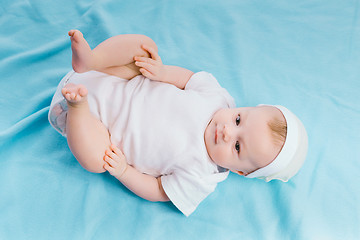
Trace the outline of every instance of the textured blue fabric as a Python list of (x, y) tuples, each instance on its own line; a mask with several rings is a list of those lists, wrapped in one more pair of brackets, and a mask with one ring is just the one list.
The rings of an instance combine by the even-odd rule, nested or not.
[[(205, 1), (198, 0), (172, 1), (122, 1), (70, 0), (52, 1), (1, 0), (0, 8), (0, 239), (295, 239), (360, 239), (360, 99), (360, 29), (359, 0), (320, 0), (290, 1), (285, 0)], [(50, 101), (59, 81), (71, 68), (71, 49), (67, 31), (74, 28), (81, 29), (92, 48), (111, 36), (126, 33), (146, 34), (155, 40), (164, 63), (178, 65), (196, 71), (204, 70), (212, 73), (236, 100), (237, 106), (253, 106), (261, 103), (285, 105), (303, 121), (309, 136), (309, 152), (302, 170), (288, 183), (247, 179), (231, 174), (198, 208), (188, 219), (170, 203), (151, 203), (134, 195), (108, 174), (93, 174), (82, 169), (70, 152), (65, 139), (49, 126), (47, 118)]]

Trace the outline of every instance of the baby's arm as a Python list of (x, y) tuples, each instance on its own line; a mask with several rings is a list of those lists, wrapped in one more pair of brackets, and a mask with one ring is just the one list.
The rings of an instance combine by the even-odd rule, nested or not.
[(124, 155), (121, 150), (116, 147), (115, 145), (111, 145), (111, 151), (105, 151), (104, 162), (105, 160), (104, 169), (106, 170), (115, 177), (124, 185), (130, 190), (138, 196), (150, 201), (170, 201), (163, 189), (161, 183), (160, 177), (156, 178), (152, 176), (144, 174), (140, 172), (131, 166), (127, 164), (126, 159)]
[(150, 54), (150, 58), (144, 57), (134, 57), (135, 63), (136, 66), (140, 67), (140, 72), (146, 77), (152, 80), (159, 81), (172, 84), (181, 89), (184, 89), (187, 83), (193, 74), (193, 72), (187, 69), (175, 66), (163, 65), (160, 57), (156, 51), (152, 48), (142, 44), (142, 48)]

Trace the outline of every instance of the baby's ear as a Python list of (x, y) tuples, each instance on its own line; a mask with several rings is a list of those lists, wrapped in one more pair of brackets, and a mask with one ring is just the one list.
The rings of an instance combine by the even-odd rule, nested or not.
[(241, 171), (234, 171), (230, 170), (234, 173), (242, 176), (246, 176), (248, 174)]

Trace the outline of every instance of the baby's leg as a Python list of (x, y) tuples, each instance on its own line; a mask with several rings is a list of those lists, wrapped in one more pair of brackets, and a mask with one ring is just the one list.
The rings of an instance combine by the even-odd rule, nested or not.
[(67, 139), (70, 149), (82, 167), (91, 172), (100, 173), (106, 171), (103, 168), (104, 163), (103, 158), (106, 150), (110, 148), (110, 139), (109, 134), (105, 126), (90, 112), (87, 99), (87, 89), (82, 85), (77, 85), (70, 83), (65, 86), (62, 90), (63, 95), (67, 101), (68, 107), (66, 129)]
[(92, 50), (80, 31), (76, 30), (69, 31), (69, 36), (71, 36), (73, 57), (72, 59), (73, 69), (77, 72), (84, 72), (94, 70), (117, 76), (126, 79), (130, 79), (137, 75), (141, 74), (138, 67), (134, 64), (134, 56), (142, 56), (149, 57), (149, 53), (140, 47), (144, 44), (153, 48), (157, 51), (157, 47), (153, 40), (146, 36), (135, 34), (125, 34), (112, 37), (99, 44), (96, 48)]

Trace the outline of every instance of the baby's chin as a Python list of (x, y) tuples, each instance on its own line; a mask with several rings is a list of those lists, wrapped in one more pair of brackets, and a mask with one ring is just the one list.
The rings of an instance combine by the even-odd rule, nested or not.
[(214, 143), (212, 141), (211, 133), (210, 129), (211, 121), (206, 128), (204, 132), (204, 140), (207, 151), (210, 157), (211, 157), (210, 153), (209, 151), (212, 146)]

